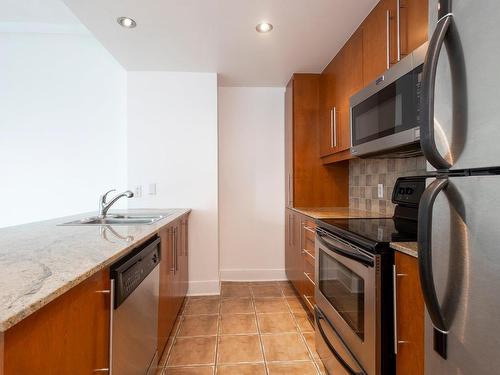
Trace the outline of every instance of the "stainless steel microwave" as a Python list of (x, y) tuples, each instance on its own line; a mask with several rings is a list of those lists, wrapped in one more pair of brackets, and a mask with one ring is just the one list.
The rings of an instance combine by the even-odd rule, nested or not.
[(392, 67), (376, 80), (362, 90), (350, 97), (350, 111), (351, 153), (355, 156), (367, 156), (379, 154), (398, 156), (410, 156), (421, 154), (419, 120), (420, 86), (425, 56), (427, 49), (427, 43), (425, 43)]

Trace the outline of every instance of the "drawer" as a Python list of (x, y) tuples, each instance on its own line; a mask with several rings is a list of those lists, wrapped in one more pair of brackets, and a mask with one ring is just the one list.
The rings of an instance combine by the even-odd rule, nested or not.
[(315, 252), (315, 242), (314, 237), (311, 241), (311, 239), (304, 236), (303, 245), (303, 249), (310, 251), (313, 255)]
[(305, 264), (307, 263), (313, 267), (314, 270), (315, 260), (314, 253), (312, 253), (308, 250), (303, 250), (302, 253), (303, 263)]
[(305, 241), (303, 242), (312, 242), (314, 245), (315, 239), (315, 234), (316, 225), (314, 221), (309, 220), (305, 220), (303, 223), (303, 228), (304, 235), (303, 237)]
[(302, 298), (306, 306), (307, 306), (311, 313), (314, 313), (314, 304), (315, 306), (314, 294), (310, 295), (303, 295)]
[[(314, 260), (308, 255), (304, 252), (303, 255), (303, 271), (307, 273), (311, 274), (314, 276), (315, 272), (315, 267)], [(314, 281), (314, 277), (313, 277), (312, 278)]]
[(314, 291), (315, 287), (314, 280), (314, 274), (308, 273), (309, 272), (304, 272), (304, 280), (302, 288), (301, 293), (307, 296), (314, 296)]

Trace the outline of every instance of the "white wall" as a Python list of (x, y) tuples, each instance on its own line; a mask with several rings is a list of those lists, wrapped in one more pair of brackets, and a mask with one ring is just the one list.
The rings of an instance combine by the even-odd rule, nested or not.
[[(131, 187), (143, 185), (143, 196), (129, 201), (129, 207), (167, 208), (172, 207), (188, 207), (193, 209), (190, 218), (189, 243), (189, 269), (190, 277), (189, 294), (219, 293), (218, 256), (217, 138), (217, 77), (215, 73), (128, 72), (128, 182)], [(157, 183), (157, 195), (148, 195), (148, 187), (150, 183)]]
[(220, 267), (222, 280), (260, 280), (285, 279), (284, 264), (284, 88), (240, 88), (220, 87), (219, 92), (219, 167)]
[[(39, 25), (29, 26), (31, 33), (21, 32), (20, 25), (16, 25), (16, 32), (6, 32), (6, 27), (0, 28), (0, 95), (0, 227), (13, 225), (93, 210), (97, 210), (97, 199), (100, 193), (109, 188), (126, 188), (126, 178), (126, 74), (106, 50), (89, 34), (79, 31), (75, 34), (64, 33), (64, 28), (58, 27), (56, 33), (51, 33), (51, 28), (43, 25), (43, 33), (34, 32)], [(82, 28), (70, 27), (77, 30)]]

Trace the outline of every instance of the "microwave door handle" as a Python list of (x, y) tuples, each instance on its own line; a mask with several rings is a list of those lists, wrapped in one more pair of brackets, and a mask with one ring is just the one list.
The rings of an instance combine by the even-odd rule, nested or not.
[[(432, 213), (435, 200), (439, 193), (447, 187), (448, 183), (448, 178), (438, 178), (429, 185), (422, 195), (420, 202), (418, 216), (418, 264), (421, 287), (426, 307), (435, 330), (434, 335), (435, 345), (435, 349), (442, 357), (446, 359), (446, 337), (448, 330), (442, 310), (439, 303), (435, 287), (432, 265)], [(441, 344), (437, 344), (436, 340), (437, 336), (441, 340)]]
[(318, 237), (319, 242), (325, 246), (329, 250), (335, 253), (343, 256), (350, 259), (354, 260), (367, 266), (373, 266), (374, 262), (373, 259), (363, 254), (352, 249), (352, 250), (340, 243), (338, 245), (331, 243), (333, 242), (337, 243), (337, 241), (326, 236), (317, 231)]
[[(459, 36), (454, 22), (453, 13), (447, 13), (440, 18), (436, 25), (436, 28), (431, 38), (425, 59), (422, 76), (422, 93), (421, 110), (422, 114), (420, 128), (421, 146), (426, 159), (438, 170), (449, 170), (452, 166), (451, 162), (442, 156), (436, 147), (434, 129), (434, 116), (435, 88), (437, 69), (439, 58), (443, 44), (445, 45), (449, 58), (452, 85), (453, 125), (454, 127), (458, 125), (464, 126), (467, 118), (467, 94), (465, 68), (465, 62)], [(456, 144), (455, 148), (460, 145)]]
[[(344, 368), (349, 375), (366, 375), (366, 371), (363, 371), (361, 367), (354, 357), (351, 355), (352, 360), (356, 363), (361, 370), (356, 372), (342, 357), (331, 344), (328, 339), (323, 329), (321, 324), (321, 320), (322, 320), (329, 324), (323, 315), (320, 311), (316, 309), (316, 314), (317, 324), (318, 330), (323, 339), (331, 353), (332, 353), (337, 360)], [(340, 337), (333, 326), (330, 325), (335, 334), (342, 341)], [(346, 345), (342, 342), (342, 343), (346, 349), (346, 351), (350, 353)]]

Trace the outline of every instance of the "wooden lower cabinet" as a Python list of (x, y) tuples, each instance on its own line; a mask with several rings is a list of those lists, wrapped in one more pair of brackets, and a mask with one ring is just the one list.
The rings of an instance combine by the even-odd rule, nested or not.
[(30, 374), (35, 375), (54, 375), (107, 373), (104, 369), (109, 369), (110, 307), (110, 286), (109, 269), (105, 269), (92, 276), (14, 326), (4, 333), (4, 348), (3, 369), (0, 373), (6, 375)]
[(287, 278), (291, 281), (294, 287), (304, 303), (312, 313), (314, 304), (315, 272), (314, 266), (315, 258), (315, 250), (314, 235), (315, 225), (314, 220), (291, 209), (286, 209), (285, 265)]
[(160, 358), (165, 349), (166, 345), (188, 289), (188, 215), (185, 215), (177, 220), (160, 230), (159, 234), (161, 241), (160, 283), (159, 298), (158, 339), (158, 350)]
[(420, 286), (417, 259), (408, 255), (395, 251), (396, 296), (396, 309), (397, 338), (396, 371), (397, 375), (424, 375), (424, 303)]

